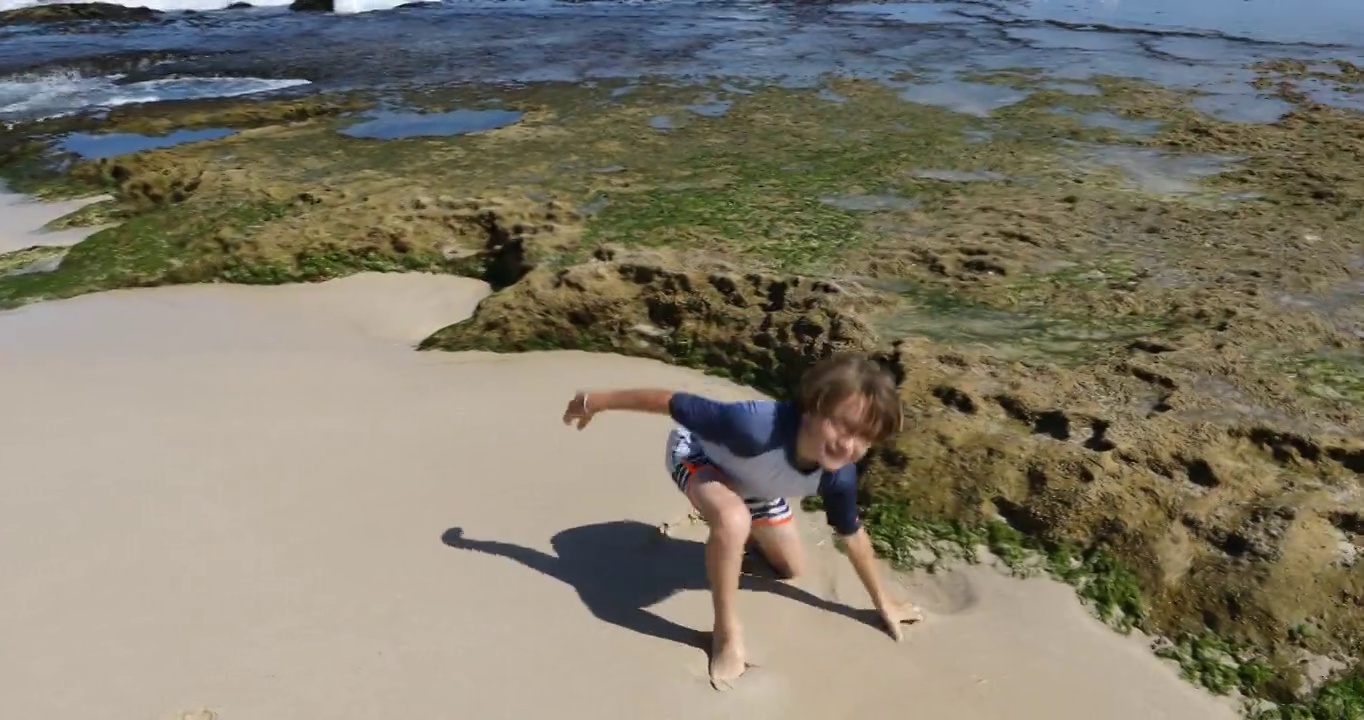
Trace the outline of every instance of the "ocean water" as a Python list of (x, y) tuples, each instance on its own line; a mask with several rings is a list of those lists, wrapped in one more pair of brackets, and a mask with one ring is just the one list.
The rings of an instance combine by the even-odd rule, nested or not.
[[(881, 79), (891, 83), (914, 72), (915, 82), (896, 84), (906, 97), (985, 114), (1016, 101), (1015, 91), (963, 82), (958, 74), (1024, 66), (1042, 68), (1056, 86), (1085, 92), (1085, 80), (1099, 74), (1134, 77), (1207, 92), (1199, 107), (1235, 120), (1269, 122), (1284, 113), (1283, 103), (1252, 88), (1245, 64), (1261, 58), (1344, 59), (1364, 64), (1364, 7), (1355, 0), (961, 0), (950, 2), (854, 2), (719, 0), (454, 0), (408, 8), (393, 0), (339, 0), (335, 13), (297, 13), (272, 0), (244, 9), (226, 9), (229, 0), (120, 0), (166, 11), (155, 20), (139, 23), (85, 23), (59, 28), (29, 25), (0, 25), (0, 121), (7, 122), (164, 98), (283, 94), (370, 87), (410, 88), (458, 82), (582, 81), (650, 77), (745, 79), (796, 87), (820, 85), (829, 74)], [(1325, 84), (1311, 89), (1322, 101), (1360, 105), (1360, 99)], [(0, 10), (30, 4), (34, 0), (0, 0)]]

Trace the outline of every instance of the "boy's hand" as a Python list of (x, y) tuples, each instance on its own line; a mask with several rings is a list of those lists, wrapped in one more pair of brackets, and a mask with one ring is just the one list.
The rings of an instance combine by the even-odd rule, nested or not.
[(905, 601), (898, 601), (892, 600), (880, 609), (879, 613), (883, 623), (895, 641), (900, 642), (903, 638), (901, 623), (911, 624), (924, 620), (921, 610), (912, 603)]
[(563, 421), (566, 425), (574, 423), (576, 420), (578, 430), (585, 428), (595, 413), (588, 408), (587, 401), (587, 394), (579, 391), (568, 404), (563, 417)]

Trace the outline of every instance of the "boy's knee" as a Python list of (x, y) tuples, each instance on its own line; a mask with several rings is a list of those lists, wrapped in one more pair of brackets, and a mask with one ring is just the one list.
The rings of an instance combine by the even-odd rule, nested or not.
[(741, 504), (739, 506), (726, 508), (719, 512), (712, 523), (712, 532), (729, 541), (742, 542), (746, 540), (751, 530), (751, 516), (746, 507)]

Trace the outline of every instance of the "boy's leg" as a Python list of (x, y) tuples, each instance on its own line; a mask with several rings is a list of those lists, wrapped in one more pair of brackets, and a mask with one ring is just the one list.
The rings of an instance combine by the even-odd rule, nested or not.
[(710, 528), (705, 550), (705, 564), (714, 607), (714, 628), (710, 674), (712, 683), (718, 688), (738, 678), (747, 668), (737, 607), (738, 588), (744, 547), (750, 533), (751, 523), (750, 511), (742, 499), (719, 478), (719, 472), (709, 467), (708, 477), (693, 477), (688, 485), (688, 496), (700, 512)]
[(752, 537), (763, 557), (782, 579), (792, 579), (803, 572), (805, 563), (804, 553), (791, 509), (784, 499), (763, 501), (751, 501), (747, 502), (752, 518)]

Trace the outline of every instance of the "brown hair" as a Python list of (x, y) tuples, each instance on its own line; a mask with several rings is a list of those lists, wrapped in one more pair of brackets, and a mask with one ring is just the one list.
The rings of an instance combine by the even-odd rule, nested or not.
[(882, 442), (900, 430), (903, 412), (894, 377), (888, 369), (866, 355), (848, 353), (835, 355), (819, 362), (802, 375), (795, 397), (795, 403), (802, 412), (823, 415), (849, 397), (860, 396), (867, 398), (868, 402), (863, 421), (863, 428), (874, 442)]

